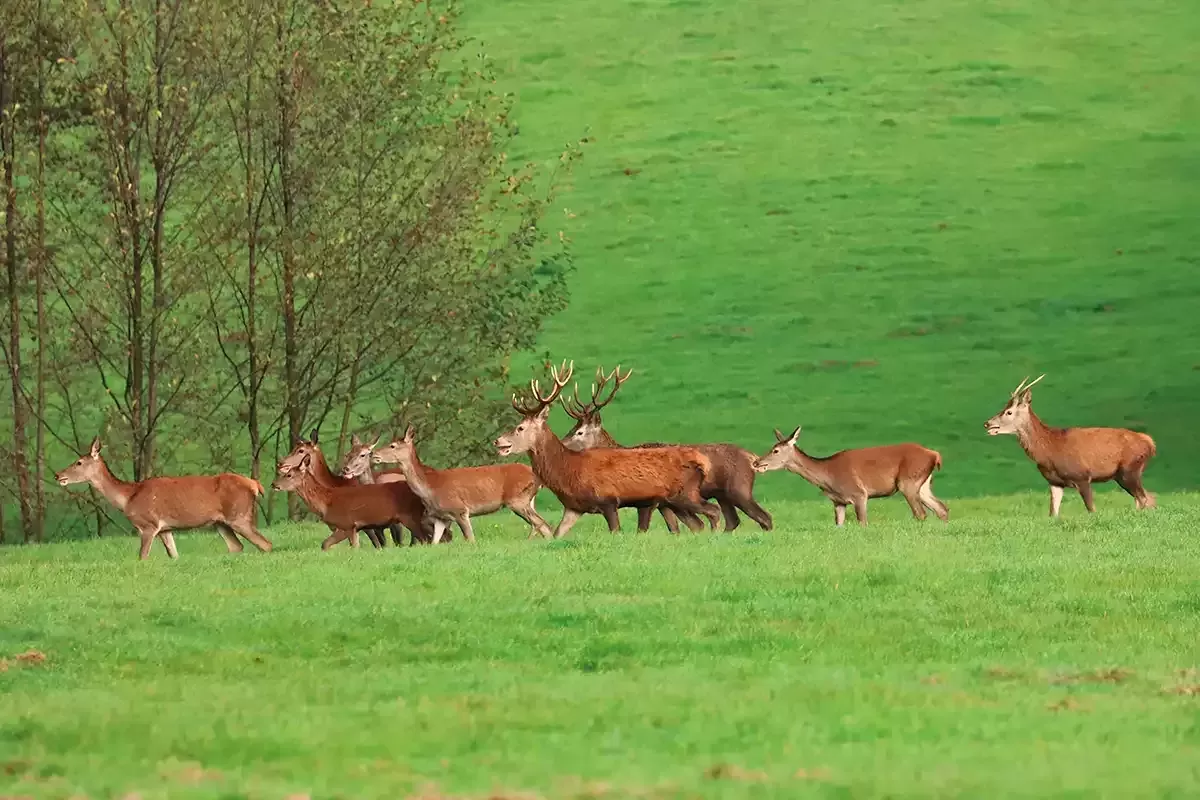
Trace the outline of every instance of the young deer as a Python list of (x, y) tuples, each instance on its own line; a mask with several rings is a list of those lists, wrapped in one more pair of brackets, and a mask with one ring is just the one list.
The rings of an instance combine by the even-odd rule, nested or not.
[[(279, 472), (295, 470), (306, 455), (310, 458), (313, 476), (322, 485), (334, 488), (359, 485), (356, 481), (344, 479), (332, 473), (318, 443), (318, 431), (314, 428), (311, 440), (299, 439), (290, 453), (280, 462)], [(386, 539), (384, 535), (384, 528), (372, 528), (362, 530), (376, 548), (386, 547)], [(403, 541), (402, 529), (396, 525), (390, 526), (394, 544), (399, 547)], [(414, 540), (419, 538), (418, 533), (414, 531)]]
[(325, 550), (348, 538), (352, 547), (359, 547), (358, 531), (370, 528), (379, 528), (400, 523), (414, 531), (421, 530), (424, 506), (406, 483), (354, 484), (334, 488), (319, 481), (314, 474), (315, 461), (310, 453), (305, 453), (295, 465), (281, 465), (271, 488), (282, 491), (296, 491), (331, 530), (331, 535), (322, 542), (321, 549)]
[(1156, 444), (1149, 435), (1125, 429), (1092, 427), (1056, 428), (1044, 424), (1032, 410), (1031, 387), (1043, 379), (1044, 375), (1031, 382), (1027, 378), (1011, 393), (1009, 401), (1003, 409), (984, 424), (989, 435), (1015, 434), (1024, 450), (1050, 485), (1050, 517), (1058, 517), (1065, 488), (1072, 487), (1079, 492), (1089, 513), (1095, 511), (1092, 484), (1113, 480), (1134, 498), (1136, 509), (1154, 508), (1157, 500), (1143, 488), (1142, 476), (1148, 460), (1156, 454)]
[(100, 454), (101, 441), (95, 438), (88, 453), (55, 476), (61, 486), (87, 482), (125, 515), (137, 530), (141, 540), (139, 559), (145, 560), (157, 535), (171, 559), (179, 557), (172, 531), (190, 529), (214, 525), (224, 539), (229, 552), (241, 552), (244, 548), (236, 535), (240, 535), (264, 552), (269, 552), (273, 546), (256, 528), (256, 498), (264, 492), (258, 481), (236, 474), (224, 473), (213, 476), (160, 477), (135, 482), (120, 481), (111, 473)]
[(562, 370), (552, 368), (553, 389), (543, 397), (538, 380), (531, 381), (532, 401), (522, 401), (514, 394), (511, 404), (523, 419), (513, 430), (497, 439), (495, 444), (501, 456), (528, 452), (537, 479), (555, 494), (564, 506), (563, 516), (555, 531), (555, 538), (564, 536), (584, 513), (602, 513), (613, 533), (620, 531), (618, 507), (667, 505), (677, 512), (690, 512), (708, 517), (714, 526), (719, 511), (704, 501), (699, 490), (711, 470), (708, 458), (694, 448), (666, 447), (640, 449), (606, 448), (577, 451), (568, 449), (548, 426), (547, 420), (554, 403), (571, 377), (574, 366), (564, 363)]
[(795, 445), (802, 428), (798, 427), (786, 438), (777, 428), (774, 432), (777, 442), (769, 452), (756, 461), (753, 468), (757, 472), (785, 469), (799, 475), (819, 488), (833, 502), (836, 526), (843, 526), (847, 506), (852, 504), (859, 524), (867, 525), (867, 499), (890, 496), (898, 491), (905, 497), (916, 519), (926, 519), (926, 507), (945, 522), (949, 515), (948, 507), (932, 494), (932, 473), (943, 465), (939, 452), (911, 443), (845, 450), (824, 458), (813, 458)]
[[(401, 482), (405, 480), (403, 473), (398, 469), (389, 469), (376, 471), (369, 468), (356, 475), (346, 475), (346, 465), (353, 460), (361, 457), (361, 453), (365, 450), (368, 458), (375, 444), (368, 444), (362, 441), (357, 434), (352, 434), (351, 447), (344, 460), (342, 470), (336, 475), (334, 479), (353, 479), (362, 484), (370, 484), (396, 482)], [(401, 542), (401, 528), (397, 526), (391, 526), (391, 530), (393, 541), (398, 547)], [(385, 541), (380, 530), (379, 534), (381, 541)], [(416, 540), (410, 539), (411, 543), (415, 544)], [(379, 442), (377, 436), (375, 443)]]
[(504, 506), (532, 526), (529, 539), (537, 532), (548, 538), (552, 535), (549, 526), (537, 512), (534, 503), (540, 485), (532, 470), (524, 464), (500, 464), (439, 470), (428, 467), (421, 462), (415, 448), (414, 429), (410, 424), (403, 439), (394, 441), (374, 452), (357, 453), (355, 461), (348, 461), (343, 471), (343, 477), (350, 477), (370, 469), (371, 462), (399, 464), (408, 485), (424, 504), (427, 516), (433, 521), (433, 543), (437, 544), (451, 521), (457, 523), (468, 541), (474, 541), (470, 517), (491, 514)]
[[(736, 529), (741, 523), (736, 509), (741, 509), (765, 530), (770, 531), (773, 525), (771, 515), (753, 498), (753, 487), (756, 476), (753, 466), (757, 456), (733, 444), (713, 444), (691, 445), (706, 455), (712, 464), (712, 473), (701, 488), (702, 498), (716, 500), (724, 516), (726, 533)], [(580, 450), (601, 447), (621, 447), (603, 427), (600, 411), (610, 403), (619, 389), (631, 375), (632, 370), (621, 376), (619, 366), (606, 376), (601, 368), (597, 368), (597, 382), (592, 385), (592, 399), (587, 403), (580, 402), (577, 386), (571, 401), (561, 398), (563, 408), (576, 422), (562, 441), (569, 449)], [(638, 508), (638, 531), (647, 531), (653, 508)], [(669, 508), (660, 505), (659, 509), (669, 529), (678, 530), (673, 524), (675, 514)], [(603, 390), (610, 380), (614, 382), (608, 396), (601, 400)], [(667, 446), (662, 443), (649, 443), (635, 446), (639, 448)]]

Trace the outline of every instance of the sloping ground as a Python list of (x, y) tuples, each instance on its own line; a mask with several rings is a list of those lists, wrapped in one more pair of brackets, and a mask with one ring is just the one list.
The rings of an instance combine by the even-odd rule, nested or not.
[[(555, 358), (573, 357), (586, 380), (597, 361), (639, 370), (606, 418), (617, 439), (733, 440), (762, 451), (771, 444), (771, 428), (803, 425), (811, 453), (912, 438), (943, 451), (945, 496), (1041, 488), (1041, 480), (1013, 440), (987, 439), (982, 426), (1024, 374), (1049, 374), (1036, 391), (1035, 408), (1049, 423), (1127, 425), (1151, 431), (1160, 447), (1146, 480), (1154, 490), (1196, 486), (1200, 453), (1194, 414), (1200, 386), (1200, 62), (1194, 58), (1200, 15), (1167, 0), (975, 3), (957, 0), (720, 3), (713, 0), (573, 2), (558, 0), (475, 0), (467, 22), (519, 98), (521, 158), (549, 158), (567, 140), (594, 136), (556, 221), (574, 240), (577, 262), (571, 309), (553, 321), (543, 343)], [(783, 476), (766, 476), (762, 492), (774, 496), (811, 492)]]

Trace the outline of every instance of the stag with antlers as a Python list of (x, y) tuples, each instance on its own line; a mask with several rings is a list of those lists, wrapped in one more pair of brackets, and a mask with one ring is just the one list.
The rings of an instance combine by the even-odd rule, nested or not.
[(617, 508), (626, 506), (651, 507), (662, 503), (679, 513), (704, 514), (714, 525), (719, 511), (704, 501), (699, 491), (712, 469), (708, 458), (697, 449), (685, 447), (659, 447), (640, 449), (606, 448), (578, 451), (571, 450), (552, 432), (547, 421), (551, 408), (572, 376), (574, 363), (564, 363), (561, 368), (551, 368), (553, 388), (543, 395), (538, 380), (530, 381), (531, 398), (524, 401), (514, 393), (511, 404), (523, 418), (515, 428), (495, 441), (499, 454), (503, 456), (527, 452), (537, 479), (556, 495), (564, 507), (563, 516), (555, 531), (555, 538), (564, 536), (584, 513), (602, 513), (614, 534), (620, 530)]
[(1050, 485), (1050, 517), (1058, 517), (1065, 489), (1069, 487), (1077, 489), (1089, 513), (1095, 511), (1092, 484), (1113, 480), (1134, 498), (1136, 509), (1154, 508), (1157, 500), (1143, 488), (1142, 476), (1148, 462), (1156, 453), (1156, 444), (1148, 434), (1125, 429), (1096, 427), (1056, 428), (1044, 424), (1033, 411), (1031, 388), (1046, 376), (1042, 375), (1031, 382), (1025, 378), (1012, 393), (1005, 407), (984, 424), (989, 435), (1015, 434), (1024, 450)]
[[(736, 510), (741, 510), (753, 519), (765, 530), (772, 530), (772, 517), (753, 497), (755, 454), (733, 444), (718, 443), (692, 446), (704, 453), (712, 463), (712, 472), (701, 488), (702, 498), (716, 500), (724, 516), (726, 533), (736, 529), (741, 522)], [(622, 375), (619, 366), (607, 375), (598, 367), (590, 401), (585, 403), (580, 400), (577, 384), (571, 398), (560, 398), (564, 411), (577, 422), (562, 440), (569, 449), (580, 450), (602, 447), (621, 447), (604, 428), (600, 413), (615, 397), (617, 392), (632, 374), (632, 369)], [(647, 531), (653, 508), (644, 507), (638, 509), (638, 531)], [(659, 505), (659, 509), (669, 529), (676, 532), (675, 513), (668, 507)], [(634, 448), (662, 447), (668, 445), (656, 442), (638, 445)], [(691, 522), (684, 516), (685, 522), (695, 529)]]

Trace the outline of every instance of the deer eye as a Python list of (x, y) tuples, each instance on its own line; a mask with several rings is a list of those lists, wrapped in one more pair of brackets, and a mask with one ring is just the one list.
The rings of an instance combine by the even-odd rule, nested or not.
[(1005, 415), (1008, 416), (1012, 416), (1013, 412), (1010, 408), (1009, 410), (1006, 410)]

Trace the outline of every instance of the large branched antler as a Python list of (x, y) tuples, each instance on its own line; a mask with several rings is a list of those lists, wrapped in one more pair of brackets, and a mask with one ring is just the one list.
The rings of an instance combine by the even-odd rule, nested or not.
[[(602, 367), (597, 367), (596, 378), (591, 387), (591, 400), (585, 404), (579, 397), (578, 383), (574, 388), (572, 398), (560, 400), (564, 411), (575, 420), (580, 421), (599, 412), (603, 408), (610, 403), (621, 386), (633, 374), (631, 369), (622, 376), (619, 364), (611, 373), (605, 374)], [(611, 389), (606, 399), (600, 399), (609, 381), (613, 381)]]
[(565, 386), (570, 380), (573, 373), (573, 362), (564, 361), (560, 368), (551, 367), (551, 378), (554, 385), (548, 394), (543, 395), (538, 378), (530, 381), (530, 387), (531, 398), (523, 401), (515, 392), (512, 397), (512, 406), (519, 413), (526, 417), (531, 417), (538, 414), (557, 399)]

